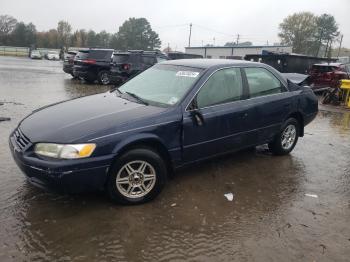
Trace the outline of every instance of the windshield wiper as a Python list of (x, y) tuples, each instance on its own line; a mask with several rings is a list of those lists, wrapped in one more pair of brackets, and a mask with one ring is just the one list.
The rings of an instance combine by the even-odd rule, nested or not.
[(149, 105), (146, 101), (137, 95), (133, 93), (126, 91), (125, 93), (134, 98), (138, 101), (145, 105)]
[(124, 94), (118, 89), (120, 88), (116, 86), (110, 90), (111, 93), (115, 91), (117, 91), (119, 95), (120, 95)]

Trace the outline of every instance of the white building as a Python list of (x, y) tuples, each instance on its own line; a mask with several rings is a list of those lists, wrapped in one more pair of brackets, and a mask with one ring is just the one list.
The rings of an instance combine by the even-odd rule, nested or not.
[(292, 47), (283, 45), (276, 45), (272, 46), (245, 46), (223, 47), (224, 46), (216, 47), (185, 47), (185, 52), (190, 54), (194, 54), (201, 55), (205, 58), (209, 58), (232, 59), (244, 59), (244, 56), (250, 54), (262, 54), (262, 51), (265, 50), (270, 52), (285, 53), (292, 53)]

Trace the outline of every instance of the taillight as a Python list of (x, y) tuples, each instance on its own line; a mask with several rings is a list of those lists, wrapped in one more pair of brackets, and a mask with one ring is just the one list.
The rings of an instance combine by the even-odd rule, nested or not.
[(129, 70), (130, 68), (130, 64), (123, 64), (122, 67), (124, 70)]
[(96, 60), (92, 59), (86, 59), (81, 61), (84, 63), (89, 64), (95, 64), (96, 62)]

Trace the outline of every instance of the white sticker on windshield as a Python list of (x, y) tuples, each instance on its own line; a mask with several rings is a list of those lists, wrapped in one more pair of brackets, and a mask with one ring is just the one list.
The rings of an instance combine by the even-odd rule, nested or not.
[(199, 74), (199, 72), (187, 71), (178, 71), (176, 74), (176, 76), (185, 77), (190, 77), (194, 78), (198, 76)]
[(179, 98), (173, 97), (171, 97), (168, 102), (168, 104), (173, 105), (177, 103), (178, 99)]

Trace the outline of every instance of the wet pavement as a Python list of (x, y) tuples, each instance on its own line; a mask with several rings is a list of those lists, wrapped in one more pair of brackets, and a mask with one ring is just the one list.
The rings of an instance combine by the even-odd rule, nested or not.
[[(315, 121), (306, 127), (304, 136), (290, 155), (281, 157), (271, 156), (264, 146), (255, 150), (236, 153), (179, 171), (167, 185), (159, 197), (151, 203), (132, 207), (113, 205), (103, 193), (63, 196), (42, 191), (28, 184), (10, 156), (7, 141), (9, 134), (22, 118), (36, 108), (55, 102), (84, 95), (103, 92), (110, 88), (96, 85), (87, 85), (75, 80), (62, 72), (62, 62), (46, 61), (34, 61), (24, 58), (0, 57), (0, 117), (11, 117), (11, 121), (0, 122), (0, 261), (350, 261), (350, 112), (336, 112), (320, 111)], [(224, 194), (233, 193), (233, 201), (228, 201)]]

